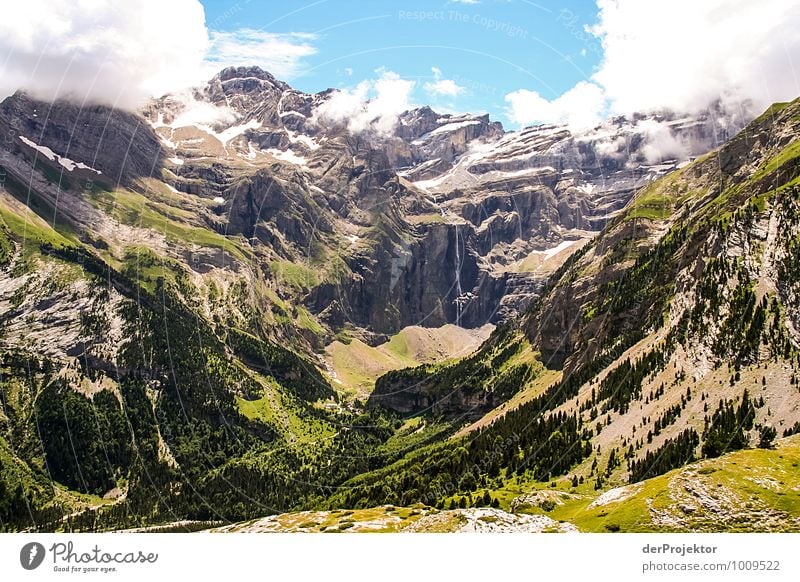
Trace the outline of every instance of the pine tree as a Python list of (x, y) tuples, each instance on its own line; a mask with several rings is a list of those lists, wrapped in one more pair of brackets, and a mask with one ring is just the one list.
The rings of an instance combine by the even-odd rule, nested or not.
[(739, 421), (744, 430), (751, 430), (753, 427), (755, 415), (755, 410), (750, 399), (749, 394), (747, 389), (745, 389), (742, 398), (742, 402), (740, 406), (738, 415)]
[(772, 448), (775, 439), (777, 435), (777, 432), (775, 428), (770, 426), (759, 426), (759, 448), (767, 449)]

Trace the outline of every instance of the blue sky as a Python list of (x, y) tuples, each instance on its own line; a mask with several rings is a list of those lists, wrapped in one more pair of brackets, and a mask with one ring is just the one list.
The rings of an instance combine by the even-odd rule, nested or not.
[(565, 123), (575, 128), (590, 127), (609, 115), (668, 109), (695, 114), (717, 101), (730, 110), (745, 107), (757, 114), (773, 102), (794, 99), (800, 92), (800, 13), (795, 2), (784, 0), (482, 0), (124, 0), (39, 0), (14, 3), (0, 21), (0, 99), (21, 88), (46, 101), (60, 97), (136, 110), (153, 97), (203, 84), (226, 65), (259, 65), (301, 90), (314, 93), (331, 87), (341, 89), (329, 102), (330, 114), (354, 120), (351, 126), (368, 126), (377, 118), (385, 131), (405, 108), (427, 104), (442, 112), (487, 112), (510, 128), (539, 123)]
[[(507, 123), (505, 95), (520, 89), (535, 91), (547, 99), (553, 99), (590, 76), (602, 57), (599, 41), (583, 29), (597, 20), (597, 6), (593, 0), (561, 0), (557, 2), (530, 2), (523, 0), (444, 1), (440, 0), (377, 0), (360, 2), (341, 0), (306, 0), (286, 2), (268, 2), (233, 0), (203, 0), (209, 31), (231, 32), (252, 29), (280, 36), (282, 40), (306, 47), (283, 75), (296, 88), (313, 93), (331, 87), (352, 87), (362, 80), (376, 78), (378, 71), (393, 71), (403, 78), (417, 81), (411, 96), (414, 104), (430, 104), (441, 110), (487, 112)], [(453, 82), (436, 85), (441, 80)]]

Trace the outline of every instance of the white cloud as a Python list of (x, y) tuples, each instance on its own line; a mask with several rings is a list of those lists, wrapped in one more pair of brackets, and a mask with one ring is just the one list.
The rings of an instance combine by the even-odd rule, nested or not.
[(602, 41), (603, 59), (594, 74), (560, 96), (548, 101), (536, 92), (522, 89), (506, 95), (509, 117), (517, 123), (562, 122), (581, 125), (607, 115), (668, 109), (693, 114), (719, 99), (732, 111), (748, 100), (753, 103), (753, 113), (776, 101), (790, 100), (800, 95), (800, 64), (793, 61), (800, 56), (800, 12), (795, 3), (784, 0), (707, 0), (700, 2), (693, 0), (597, 0), (599, 10), (598, 23), (586, 29)]
[(505, 98), (509, 105), (507, 113), (512, 121), (520, 125), (527, 125), (535, 123), (543, 123), (566, 124), (576, 129), (592, 127), (601, 121), (604, 107), (605, 99), (602, 89), (597, 85), (593, 83), (582, 81), (558, 98), (551, 100), (544, 99), (538, 92), (522, 89), (508, 94)]
[(303, 33), (272, 33), (247, 29), (225, 32), (207, 30), (203, 6), (199, 0), (126, 0), (120, 3), (109, 0), (25, 0), (4, 6), (0, 26), (0, 99), (21, 88), (41, 99), (69, 98), (78, 102), (99, 103), (126, 108), (136, 108), (148, 98), (203, 83), (226, 66), (258, 65), (285, 80), (302, 73), (303, 60), (315, 53), (314, 35)]
[(172, 86), (189, 82), (207, 48), (203, 6), (196, 0), (116, 2), (105, 0), (26, 0), (4, 6), (0, 26), (0, 98), (22, 87), (39, 98), (51, 100), (57, 97), (70, 97), (79, 101), (106, 103), (123, 107), (135, 107), (147, 97)]
[(170, 125), (175, 128), (194, 125), (199, 126), (229, 125), (233, 123), (237, 120), (237, 116), (235, 112), (227, 106), (220, 106), (204, 101), (198, 101), (190, 93), (177, 96), (183, 103), (182, 110)]
[(637, 131), (645, 137), (646, 143), (642, 148), (642, 152), (648, 163), (653, 164), (666, 159), (677, 159), (682, 160), (687, 158), (689, 154), (689, 149), (687, 145), (683, 143), (675, 136), (667, 125), (652, 119), (645, 119), (637, 123)]
[(259, 66), (282, 80), (289, 80), (302, 73), (303, 59), (316, 53), (316, 48), (310, 43), (316, 39), (315, 35), (307, 33), (274, 33), (250, 29), (240, 29), (232, 32), (210, 31), (210, 45), (206, 60), (208, 66), (213, 74), (228, 66)]
[(437, 67), (432, 67), (431, 69), (434, 75), (434, 81), (425, 83), (424, 88), (429, 95), (434, 96), (456, 97), (464, 91), (464, 87), (460, 86), (453, 79), (442, 79), (442, 71)]
[(313, 120), (318, 123), (327, 121), (346, 124), (351, 131), (356, 132), (371, 130), (381, 133), (389, 133), (394, 129), (399, 115), (412, 107), (411, 102), (411, 93), (416, 85), (414, 81), (403, 79), (395, 72), (380, 69), (378, 78), (374, 80), (364, 80), (355, 87), (334, 92), (329, 99), (317, 107), (314, 113)]
[(627, 143), (626, 139), (621, 136), (617, 136), (606, 139), (602, 139), (598, 141), (594, 142), (594, 149), (597, 155), (604, 157), (620, 158), (624, 156)]
[(746, 0), (661, 0), (657, 2), (642, 2), (638, 0), (598, 0), (599, 22), (591, 30), (602, 42), (604, 58), (593, 79), (604, 87), (613, 111), (622, 113), (666, 107), (689, 112), (700, 110), (719, 97), (732, 102), (750, 98), (760, 110), (776, 100), (792, 99), (800, 93), (798, 63), (792, 62), (800, 56), (800, 13), (796, 2), (781, 0), (764, 0), (757, 2)]

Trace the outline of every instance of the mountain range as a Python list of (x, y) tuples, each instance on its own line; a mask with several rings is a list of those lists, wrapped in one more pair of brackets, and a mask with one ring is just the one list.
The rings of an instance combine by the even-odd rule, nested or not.
[[(795, 458), (800, 419), (798, 270), (800, 101), (775, 105), (755, 119), (714, 107), (696, 116), (662, 112), (612, 118), (590, 130), (541, 125), (510, 132), (486, 115), (439, 114), (426, 106), (358, 127), (335, 110), (335, 90), (305, 95), (259, 68), (228, 68), (198, 89), (153, 100), (137, 113), (61, 101), (45, 104), (19, 91), (0, 104), (0, 434), (0, 522), (3, 528), (77, 531), (153, 527), (242, 529), (228, 524), (274, 515), (255, 529), (356, 530), (379, 514), (386, 529), (510, 529), (659, 530), (745, 529), (798, 530), (800, 494), (779, 458)], [(750, 459), (756, 473), (725, 481), (725, 495), (709, 493), (711, 471), (730, 474), (732, 458)], [(638, 509), (635, 518), (600, 508), (611, 502)]]

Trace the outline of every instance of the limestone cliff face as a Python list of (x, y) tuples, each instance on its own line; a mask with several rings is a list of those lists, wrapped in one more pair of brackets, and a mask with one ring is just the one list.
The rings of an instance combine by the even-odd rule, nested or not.
[[(124, 241), (104, 241), (121, 254), (135, 237), (159, 242), (154, 247), (204, 277), (215, 267), (252, 277), (249, 286), (265, 276), (278, 298), (258, 300), (259, 309), (283, 310), (282, 303), (307, 309), (329, 339), (345, 325), (354, 325), (365, 338), (390, 333), (412, 324), (435, 326), (450, 322), (473, 327), (514, 318), (538, 295), (548, 275), (571, 253), (618, 214), (637, 189), (677, 166), (678, 160), (646, 160), (647, 140), (640, 123), (663, 123), (676, 139), (687, 142), (687, 156), (703, 151), (722, 137), (708, 130), (709, 119), (649, 118), (616, 119), (578, 135), (561, 126), (541, 126), (508, 133), (486, 115), (442, 115), (425, 106), (400, 115), (392, 132), (351, 131), (342, 123), (316, 115), (334, 91), (304, 94), (256, 67), (228, 68), (188, 95), (169, 95), (151, 102), (137, 114), (92, 107), (41, 103), (20, 94), (6, 100), (0, 109), (0, 125), (61, 157), (86, 165), (65, 172), (18, 137), (8, 142), (6, 166), (21, 180), (34, 157), (70, 178), (98, 180), (110, 192), (119, 186), (149, 197), (148, 210), (158, 213), (179, 198), (179, 211), (168, 210), (169, 217), (244, 245), (239, 253), (225, 257), (226, 249), (179, 243), (174, 233), (160, 233), (136, 210), (121, 211), (102, 196), (82, 197), (78, 186), (60, 190), (38, 171), (31, 174), (49, 205), (58, 203), (86, 241), (127, 233)], [(275, 274), (288, 269), (305, 273), (301, 280)], [(153, 188), (171, 190), (153, 198)]]
[(502, 126), (499, 122), (491, 122), (488, 115), (475, 116), (467, 114), (463, 115), (439, 115), (428, 106), (403, 113), (400, 117), (394, 134), (398, 140), (385, 140), (384, 148), (388, 151), (390, 160), (398, 169), (409, 168), (408, 177), (415, 180), (422, 180), (434, 177), (443, 173), (450, 169), (457, 158), (469, 150), (470, 146), (475, 140), (488, 141), (499, 139), (504, 134)]
[(24, 148), (25, 142), (20, 143), (19, 135), (39, 146), (48, 148), (61, 157), (83, 164), (100, 171), (111, 182), (129, 184), (141, 177), (158, 176), (165, 157), (165, 153), (151, 127), (139, 115), (102, 106), (85, 105), (81, 106), (67, 102), (45, 103), (33, 99), (22, 93), (18, 93), (4, 100), (0, 108), (0, 115), (14, 137), (12, 142), (16, 148)]
[(470, 292), (484, 285), (474, 252), (469, 252), (470, 240), (465, 238), (465, 228), (455, 225), (433, 224), (415, 231), (406, 239), (392, 241), (390, 235), (381, 235), (375, 242), (375, 251), (371, 255), (354, 257), (349, 264), (353, 273), (352, 277), (326, 289), (314, 296), (314, 302), (320, 307), (330, 301), (338, 301), (350, 322), (358, 326), (369, 327), (380, 333), (387, 333), (408, 325), (421, 325), (433, 327), (456, 321), (468, 327), (477, 327), (492, 319), (492, 310), (503, 290), (489, 287), (484, 289), (485, 303), (473, 302)]

